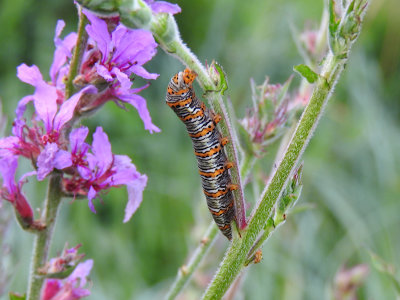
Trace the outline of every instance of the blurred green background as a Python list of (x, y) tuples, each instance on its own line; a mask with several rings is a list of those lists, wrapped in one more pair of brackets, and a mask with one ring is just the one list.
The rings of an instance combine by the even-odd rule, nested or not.
[[(233, 299), (329, 299), (332, 295), (334, 277), (342, 265), (369, 264), (369, 275), (357, 294), (359, 299), (396, 299), (396, 290), (390, 277), (378, 271), (371, 262), (368, 250), (373, 251), (393, 266), (395, 276), (400, 279), (400, 129), (400, 2), (396, 0), (374, 0), (370, 6), (362, 32), (352, 51), (350, 60), (315, 134), (304, 156), (304, 190), (298, 205), (311, 204), (313, 208), (289, 217), (287, 223), (277, 231), (263, 248), (263, 262), (248, 268), (241, 278), (241, 287)], [(143, 130), (143, 125), (135, 110), (123, 111), (110, 103), (84, 124), (93, 129), (101, 124), (109, 136), (114, 153), (130, 155), (140, 172), (149, 176), (143, 203), (130, 222), (122, 224), (126, 195), (125, 189), (114, 189), (103, 197), (104, 205), (96, 204), (98, 214), (91, 213), (85, 201), (65, 200), (60, 213), (52, 249), (53, 255), (62, 249), (66, 241), (71, 246), (82, 243), (82, 252), (96, 261), (92, 273), (92, 295), (87, 299), (159, 299), (165, 293), (181, 266), (195, 247), (210, 221), (200, 183), (191, 144), (184, 127), (164, 102), (165, 90), (171, 76), (184, 68), (178, 61), (160, 51), (156, 58), (146, 65), (148, 71), (162, 74), (142, 95), (146, 98), (154, 123), (162, 129), (161, 133), (151, 135)], [(261, 84), (267, 74), (273, 83), (282, 82), (290, 76), (293, 66), (303, 62), (296, 49), (290, 29), (291, 24), (301, 31), (308, 24), (319, 24), (323, 6), (323, 0), (241, 1), (227, 1), (196, 0), (192, 1), (177, 1), (183, 12), (176, 16), (184, 40), (203, 62), (217, 59), (228, 74), (229, 88), (228, 92), (238, 116), (242, 117), (250, 102), (249, 77)], [(76, 10), (72, 1), (1, 0), (0, 5), (0, 93), (4, 113), (8, 119), (8, 136), (17, 101), (33, 89), (16, 78), (16, 67), (23, 62), (38, 65), (46, 77), (52, 60), (54, 27), (59, 18), (67, 22), (66, 32), (75, 30), (77, 21)], [(10, 251), (1, 258), (11, 278), (8, 290), (24, 292), (32, 246), (32, 236), (18, 228), (13, 219), (4, 237)], [(180, 299), (198, 299), (217, 267), (228, 243), (221, 235), (203, 264)], [(29, 183), (24, 190), (35, 207), (39, 207), (45, 193), (45, 183)], [(11, 212), (10, 205), (3, 203), (1, 210)], [(271, 151), (264, 159), (271, 160), (275, 154)], [(247, 198), (251, 204), (254, 200), (250, 192)], [(298, 84), (300, 78), (296, 77), (292, 88)]]

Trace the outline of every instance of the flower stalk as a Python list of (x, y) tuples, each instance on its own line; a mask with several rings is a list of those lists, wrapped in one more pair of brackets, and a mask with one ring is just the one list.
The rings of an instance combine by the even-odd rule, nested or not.
[(178, 271), (177, 276), (168, 293), (165, 299), (171, 300), (175, 298), (183, 289), (190, 279), (192, 275), (199, 265), (215, 241), (219, 231), (217, 227), (213, 221), (209, 226), (206, 232), (199, 245), (194, 252), (187, 265), (183, 265)]
[(69, 72), (66, 84), (65, 93), (65, 98), (67, 99), (73, 95), (75, 91), (75, 88), (73, 82), (75, 78), (78, 73), (82, 60), (88, 38), (88, 36), (85, 30), (85, 25), (87, 24), (87, 20), (86, 16), (82, 13), (82, 9), (79, 5), (78, 8), (79, 19), (78, 28), (78, 32), (77, 43), (74, 49), (73, 55), (71, 60)]
[(45, 278), (38, 274), (38, 270), (45, 264), (48, 259), (51, 242), (56, 222), (57, 215), (62, 196), (61, 187), (61, 176), (59, 173), (55, 173), (50, 176), (47, 194), (45, 201), (43, 214), (42, 215), (42, 220), (45, 226), (43, 230), (36, 232), (33, 249), (33, 252), (30, 271), (30, 276), (28, 285), (27, 300), (35, 300), (39, 299), (41, 289)]

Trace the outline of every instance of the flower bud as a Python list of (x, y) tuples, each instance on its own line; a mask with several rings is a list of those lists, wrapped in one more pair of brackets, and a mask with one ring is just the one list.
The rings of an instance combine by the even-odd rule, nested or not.
[(39, 273), (47, 278), (54, 278), (63, 279), (69, 276), (74, 270), (78, 264), (86, 254), (78, 254), (78, 250), (81, 246), (81, 244), (69, 249), (67, 244), (66, 244), (61, 254), (57, 257), (50, 259), (43, 267), (39, 269)]
[(152, 17), (152, 10), (144, 1), (140, 0), (132, 0), (128, 1), (124, 1), (120, 7), (120, 11), (121, 23), (128, 27), (133, 28), (140, 28), (149, 29), (151, 25)]
[(252, 88), (252, 93), (253, 107), (247, 110), (246, 115), (240, 122), (241, 127), (239, 133), (246, 151), (250, 152), (254, 155), (261, 155), (265, 152), (265, 148), (277, 139), (284, 133), (290, 116), (288, 111), (289, 97), (287, 97), (287, 91), (291, 81), (290, 77), (283, 85), (277, 84), (269, 84), (268, 77), (261, 86), (255, 86), (254, 81), (251, 82)]
[(100, 14), (104, 15), (108, 15), (117, 13), (119, 8), (117, 4), (119, 2), (112, 0), (77, 0), (76, 2), (85, 7)]
[(369, 272), (369, 267), (364, 264), (360, 264), (350, 268), (345, 268), (343, 265), (336, 274), (334, 284), (334, 299), (356, 299), (356, 290), (362, 285), (366, 278)]
[(223, 94), (226, 89), (228, 88), (227, 79), (226, 75), (221, 65), (219, 65), (216, 61), (212, 61), (211, 65), (207, 68), (208, 73), (213, 82), (216, 87), (216, 90), (222, 94)]
[(301, 166), (295, 171), (286, 188), (283, 192), (281, 197), (277, 203), (276, 208), (274, 219), (274, 224), (277, 225), (285, 220), (287, 212), (291, 207), (293, 207), (300, 197), (302, 189), (302, 180), (301, 182), (303, 165), (299, 165)]

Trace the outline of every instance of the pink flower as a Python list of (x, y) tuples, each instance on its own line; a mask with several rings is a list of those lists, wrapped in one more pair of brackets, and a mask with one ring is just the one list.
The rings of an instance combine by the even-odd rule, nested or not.
[(122, 185), (126, 185), (128, 192), (128, 202), (125, 211), (124, 223), (128, 221), (139, 206), (142, 201), (142, 197), (143, 191), (147, 183), (147, 176), (139, 173), (129, 157), (124, 155), (114, 155), (111, 151), (111, 145), (106, 134), (102, 130), (99, 126), (93, 136), (93, 141), (90, 153), (88, 150), (89, 146), (84, 141), (88, 133), (87, 128), (81, 128), (75, 129), (71, 132), (70, 136), (72, 151), (72, 163), (79, 172), (73, 174), (71, 178), (65, 178), (63, 184), (64, 188), (67, 193), (71, 193), (75, 195), (84, 195), (88, 197), (90, 209), (96, 213), (93, 200), (98, 197), (99, 193), (107, 190), (112, 187), (118, 187)]
[(76, 300), (90, 295), (90, 291), (84, 287), (87, 282), (87, 278), (93, 266), (93, 260), (87, 260), (77, 266), (71, 275), (64, 279), (46, 279), (45, 284), (42, 290), (41, 300)]
[(176, 14), (181, 12), (181, 8), (177, 4), (173, 4), (163, 1), (145, 0), (145, 1), (150, 7), (155, 14), (160, 13), (165, 13)]
[(91, 110), (100, 106), (111, 99), (124, 103), (128, 103), (137, 109), (140, 117), (143, 121), (146, 129), (153, 133), (161, 130), (153, 124), (144, 98), (137, 93), (148, 87), (148, 84), (138, 88), (132, 88), (131, 76), (135, 75), (147, 79), (156, 79), (159, 75), (154, 73), (150, 73), (142, 66), (146, 63), (151, 60), (156, 53), (157, 44), (150, 32), (142, 29), (130, 29), (121, 24), (117, 25), (113, 31), (109, 32), (107, 23), (87, 10), (83, 10), (91, 23), (85, 27), (89, 36), (96, 47), (86, 53), (86, 59), (83, 63), (82, 70), (82, 74), (86, 82), (97, 84), (99, 81), (99, 77), (109, 85), (101, 97), (99, 97), (93, 102), (80, 109), (83, 111)]
[(1, 198), (2, 198), (8, 201), (13, 205), (20, 216), (25, 225), (29, 225), (33, 223), (33, 212), (31, 207), (23, 194), (21, 190), (26, 176), (32, 175), (32, 173), (29, 173), (22, 177), (18, 182), (18, 184), (15, 183), (15, 175), (18, 164), (18, 157), (13, 155), (9, 155), (0, 159), (0, 172), (3, 178), (3, 186), (0, 192)]

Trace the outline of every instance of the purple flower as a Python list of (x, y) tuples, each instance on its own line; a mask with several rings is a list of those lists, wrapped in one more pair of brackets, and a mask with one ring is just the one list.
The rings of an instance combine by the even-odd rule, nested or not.
[(72, 50), (76, 43), (77, 37), (77, 33), (73, 32), (67, 35), (63, 40), (59, 37), (62, 31), (65, 26), (65, 22), (62, 20), (58, 20), (56, 27), (54, 41), (56, 48), (54, 55), (53, 62), (50, 68), (49, 74), (53, 84), (58, 87), (64, 88), (64, 84), (63, 79), (67, 74), (69, 70), (69, 66), (70, 65), (66, 64), (68, 59), (72, 57)]
[(81, 72), (86, 82), (92, 83), (96, 83), (100, 82), (99, 77), (104, 81), (108, 82), (109, 87), (101, 97), (82, 110), (91, 110), (103, 104), (110, 99), (131, 104), (138, 110), (139, 114), (145, 125), (145, 129), (151, 132), (158, 132), (161, 130), (153, 124), (147, 108), (146, 99), (136, 94), (149, 86), (147, 84), (139, 88), (131, 89), (132, 83), (130, 77), (136, 75), (145, 79), (156, 79), (159, 75), (154, 73), (150, 73), (142, 66), (146, 63), (151, 60), (156, 53), (157, 44), (150, 32), (142, 29), (130, 29), (121, 24), (117, 25), (114, 30), (110, 33), (106, 22), (85, 9), (84, 14), (87, 16), (91, 24), (86, 26), (86, 30), (90, 38), (98, 46), (86, 54), (86, 59), (83, 64)]
[[(58, 105), (57, 89), (53, 86), (48, 84), (44, 81), (39, 69), (35, 66), (28, 66), (23, 64), (18, 67), (18, 76), (22, 81), (35, 86), (35, 93), (29, 97), (25, 97), (20, 101), (17, 111), (17, 120), (14, 125), (21, 127), (25, 126), (21, 119), (26, 106), (29, 101), (33, 100), (34, 105), (37, 118), (43, 122), (46, 133), (43, 133), (40, 127), (34, 128), (31, 132), (31, 141), (36, 142), (37, 148), (41, 149), (37, 159), (37, 164), (38, 170), (37, 174), (38, 180), (43, 180), (54, 168), (63, 169), (71, 165), (70, 153), (62, 149), (66, 142), (60, 140), (62, 128), (72, 119), (76, 107), (83, 94), (97, 91), (93, 86), (88, 86), (84, 88), (70, 98), (62, 102), (60, 108)], [(20, 140), (15, 146), (20, 148), (24, 141), (26, 141), (22, 128), (14, 127), (14, 132)]]
[(47, 279), (43, 288), (41, 296), (41, 300), (76, 300), (90, 295), (90, 291), (84, 288), (87, 282), (87, 278), (93, 266), (93, 260), (87, 260), (77, 266), (71, 275), (64, 279)]
[(25, 197), (21, 191), (24, 180), (26, 176), (32, 175), (32, 173), (28, 173), (19, 180), (18, 184), (15, 183), (15, 175), (18, 164), (18, 157), (13, 155), (9, 155), (4, 157), (0, 159), (0, 172), (3, 178), (3, 186), (0, 192), (2, 198), (10, 202), (15, 208), (18, 213), (21, 217), (24, 224), (29, 225), (33, 223), (33, 212), (31, 207)]
[(98, 127), (93, 135), (93, 141), (91, 149), (91, 154), (88, 150), (88, 146), (84, 141), (88, 132), (86, 128), (79, 128), (72, 131), (70, 135), (72, 150), (72, 162), (79, 172), (70, 178), (65, 178), (63, 185), (67, 193), (72, 193), (75, 195), (87, 195), (89, 202), (89, 206), (92, 211), (96, 212), (94, 207), (93, 200), (98, 197), (100, 192), (107, 190), (111, 187), (117, 187), (123, 185), (127, 185), (128, 195), (128, 202), (125, 211), (124, 222), (128, 221), (139, 206), (142, 201), (142, 197), (143, 191), (147, 183), (147, 176), (139, 173), (129, 157), (124, 155), (114, 155), (111, 151), (111, 145), (106, 134), (104, 133), (102, 128)]
[(39, 269), (39, 273), (48, 277), (57, 278), (64, 278), (68, 275), (71, 274), (85, 255), (86, 254), (78, 254), (78, 251), (81, 246), (81, 244), (69, 249), (67, 244), (66, 244), (61, 254), (49, 260), (44, 266)]
[(176, 14), (181, 12), (181, 8), (176, 4), (172, 4), (164, 1), (144, 0), (150, 7), (152, 9), (153, 13), (165, 13)]

